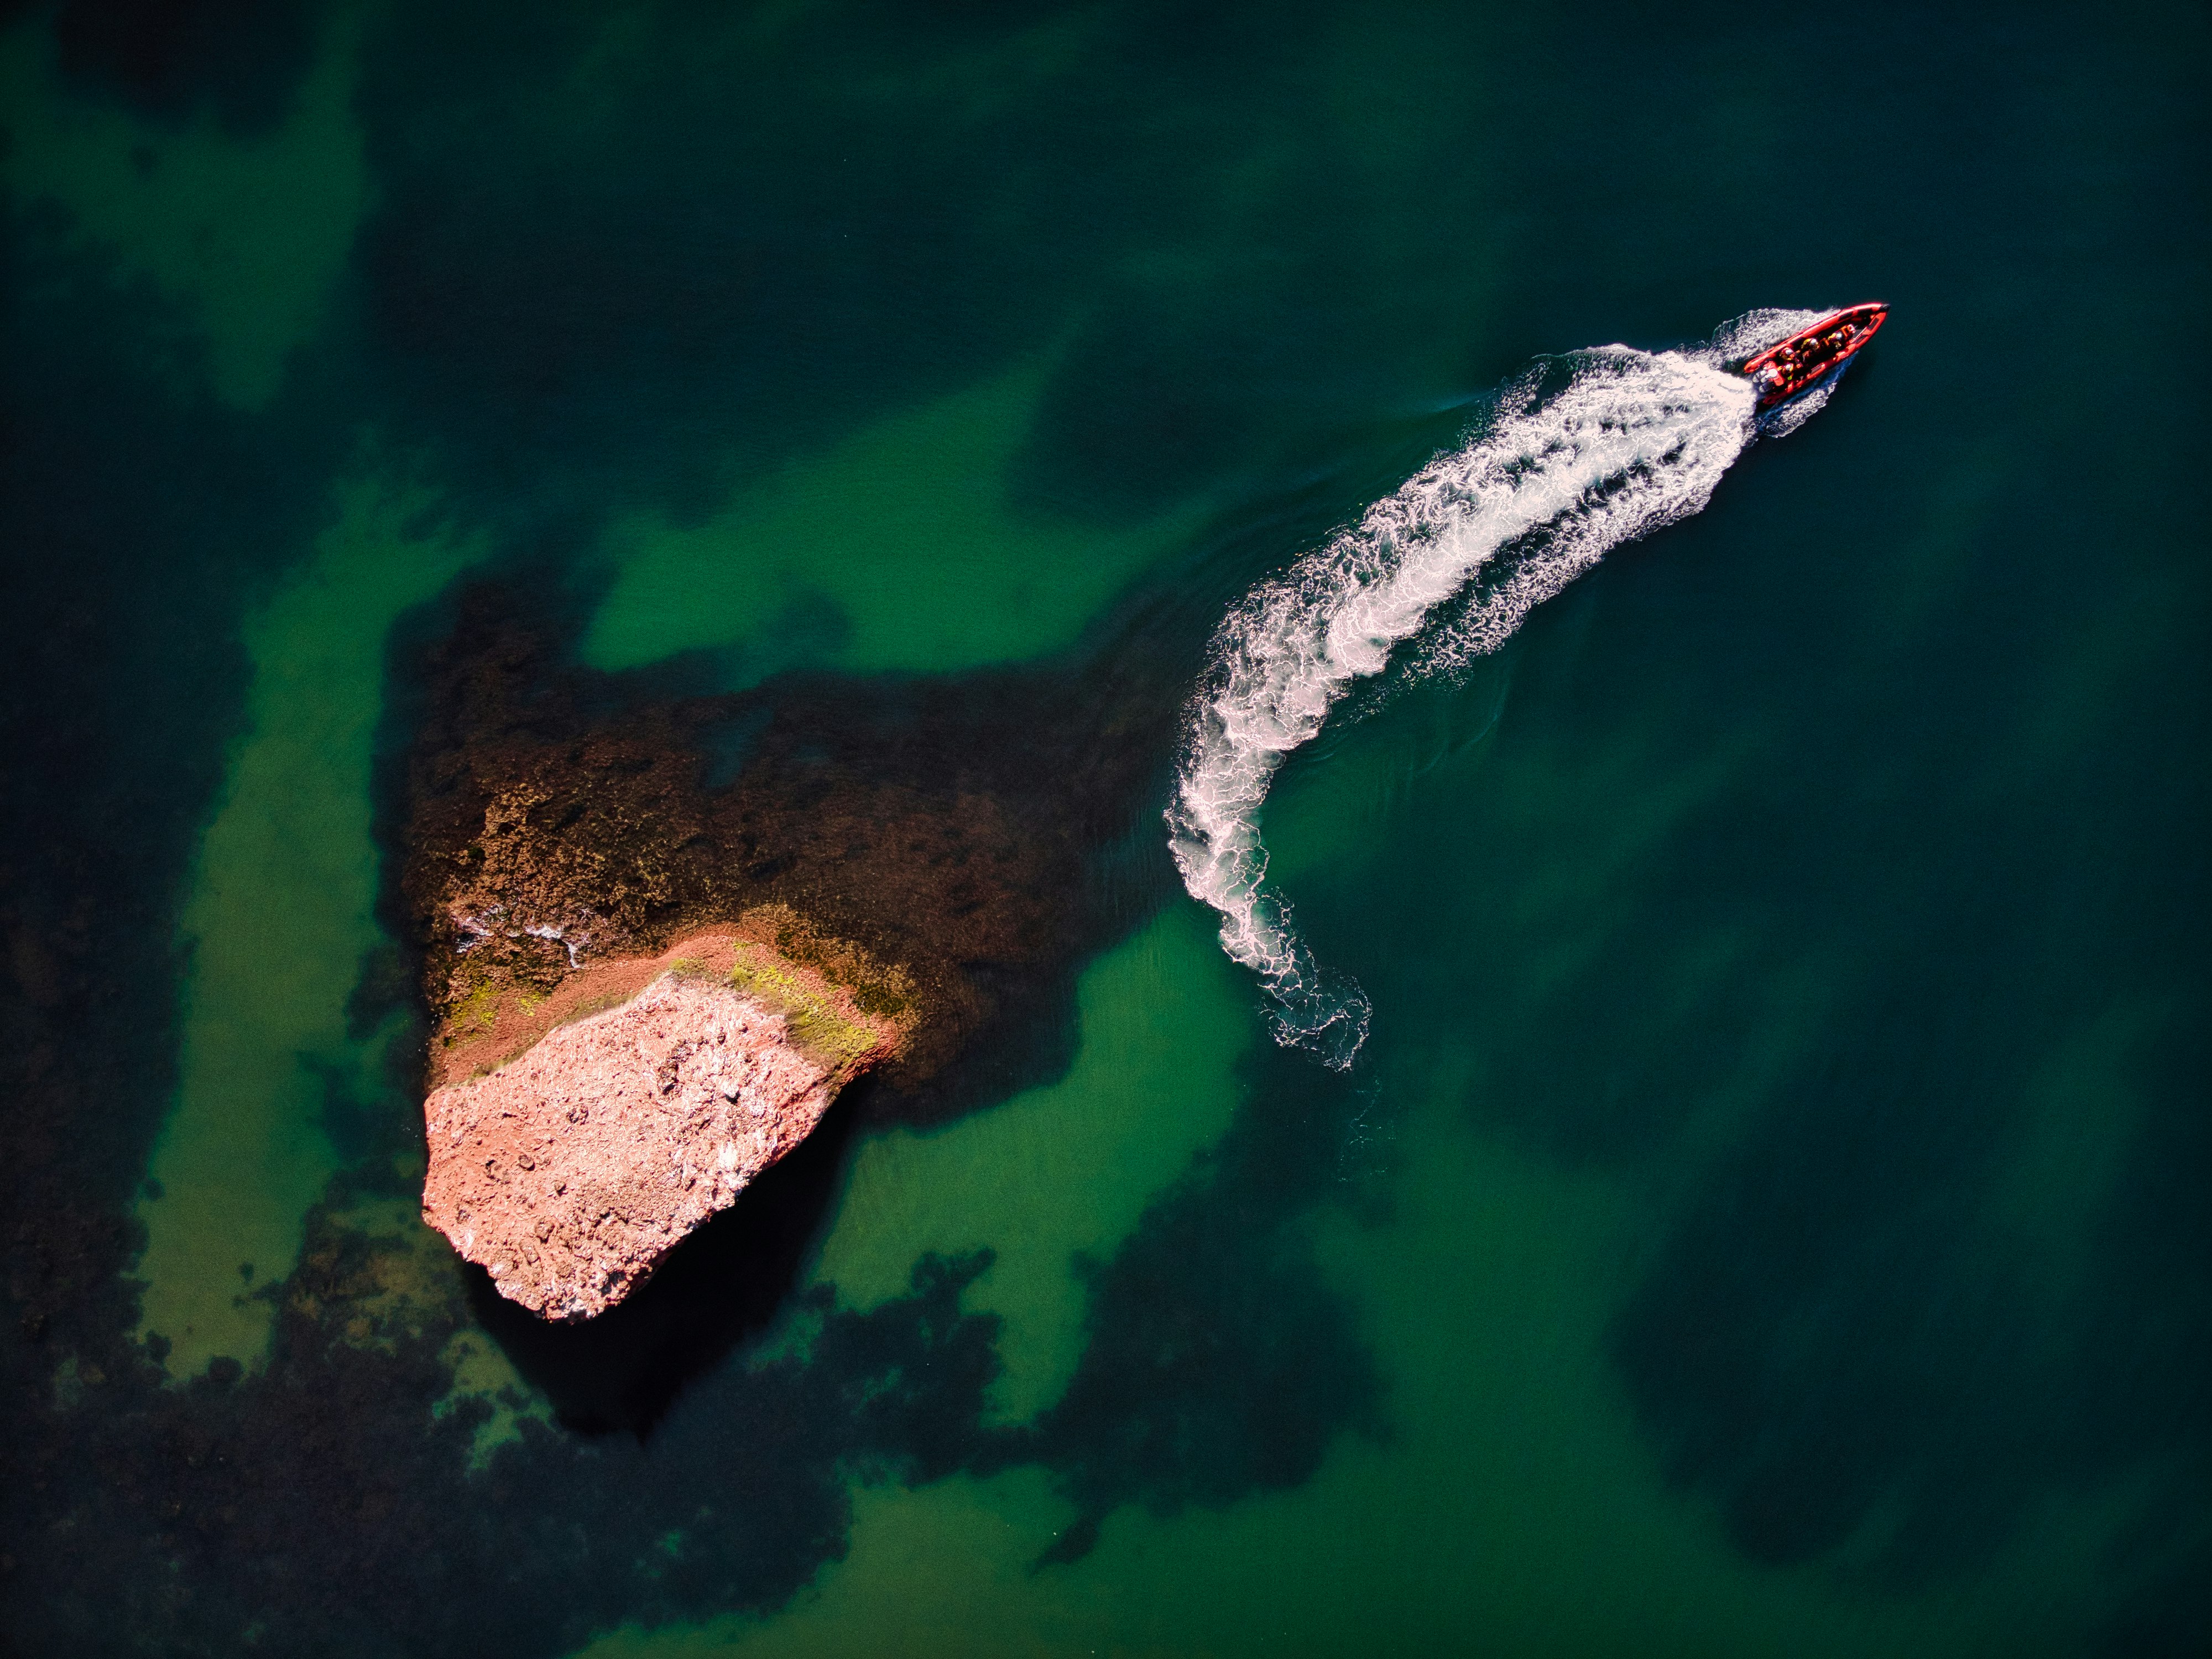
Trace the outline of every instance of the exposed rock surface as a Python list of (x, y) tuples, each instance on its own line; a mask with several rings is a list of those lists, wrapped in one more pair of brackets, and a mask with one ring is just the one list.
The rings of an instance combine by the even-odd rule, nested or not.
[(495, 1018), (481, 1041), (513, 1042), (516, 1024), (549, 1026), (498, 1069), (435, 1088), (425, 1102), (429, 1157), (422, 1214), (465, 1257), (487, 1267), (502, 1294), (550, 1319), (587, 1319), (623, 1298), (676, 1243), (806, 1136), (849, 1076), (897, 1050), (899, 1030), (859, 1011), (837, 986), (780, 957), (765, 944), (730, 933), (688, 939), (659, 959), (600, 963), (545, 1003)]

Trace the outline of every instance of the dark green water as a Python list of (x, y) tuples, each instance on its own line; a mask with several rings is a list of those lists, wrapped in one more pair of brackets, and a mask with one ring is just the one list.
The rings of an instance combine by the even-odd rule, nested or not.
[[(77, 4), (0, 21), (7, 817), (0, 824), (9, 1425), (0, 1620), (27, 1652), (2183, 1655), (2212, 1647), (2212, 1138), (2207, 1132), (2203, 342), (2206, 21), (2197, 8), (1779, 15), (1771, 9), (696, 8)], [(596, 1348), (549, 1342), (461, 1276), (414, 1218), (419, 1036), (390, 939), (391, 761), (410, 740), (411, 665), (459, 586), (492, 576), (550, 606), (590, 667), (733, 692), (825, 673), (875, 695), (1108, 669), (1195, 685), (1224, 612), (1449, 447), (1539, 353), (1693, 342), (1744, 311), (1878, 298), (1894, 318), (1818, 418), (1735, 461), (1702, 514), (1612, 553), (1463, 673), (1372, 685), (1285, 765), (1265, 812), (1273, 874), (1316, 958), (1363, 986), (1374, 1022), (1347, 1073), (1285, 1048), (1168, 859), (1172, 746), (1085, 890), (1114, 921), (1063, 1014), (970, 1059), (958, 1115), (921, 1128), (848, 1109), (747, 1220), (675, 1264)]]

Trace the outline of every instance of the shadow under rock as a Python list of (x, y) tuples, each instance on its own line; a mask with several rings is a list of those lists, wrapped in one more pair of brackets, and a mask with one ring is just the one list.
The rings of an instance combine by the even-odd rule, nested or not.
[(527, 1382), (545, 1395), (564, 1427), (589, 1435), (625, 1431), (647, 1438), (690, 1382), (714, 1369), (732, 1350), (769, 1328), (802, 1281), (811, 1247), (828, 1215), (848, 1148), (875, 1081), (856, 1082), (798, 1147), (757, 1178), (732, 1207), (710, 1218), (674, 1249), (648, 1280), (623, 1301), (594, 1319), (574, 1323), (548, 1322), (500, 1295), (482, 1267), (465, 1263), (472, 1313)]

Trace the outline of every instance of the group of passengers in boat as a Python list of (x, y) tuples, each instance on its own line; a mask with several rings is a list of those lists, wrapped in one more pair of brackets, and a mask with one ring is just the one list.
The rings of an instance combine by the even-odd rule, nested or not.
[(1831, 360), (1847, 348), (1856, 333), (1850, 324), (1844, 324), (1811, 339), (1797, 342), (1778, 353), (1767, 366), (1767, 377), (1773, 385), (1784, 385), (1794, 380), (1809, 365)]

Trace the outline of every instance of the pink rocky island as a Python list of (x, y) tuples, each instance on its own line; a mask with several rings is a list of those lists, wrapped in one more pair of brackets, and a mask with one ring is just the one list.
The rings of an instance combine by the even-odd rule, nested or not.
[(895, 1017), (864, 1011), (852, 988), (779, 952), (773, 927), (738, 926), (685, 939), (658, 957), (596, 962), (567, 975), (549, 995), (496, 985), (459, 1006), (438, 1041), (426, 1110), (428, 1159), (422, 1214), (465, 1258), (484, 1266), (504, 1296), (551, 1320), (588, 1319), (624, 1298), (678, 1242), (809, 1134), (847, 1080), (900, 1051), (907, 1030)]

